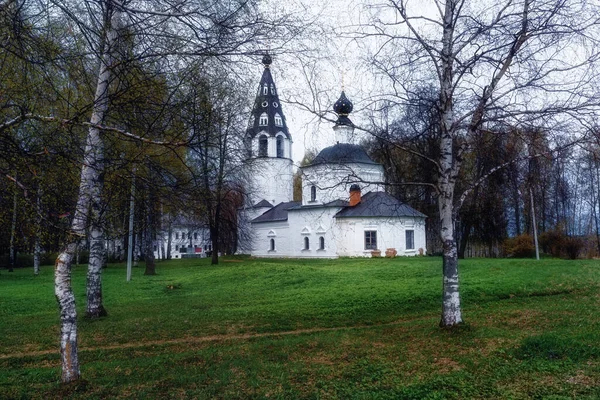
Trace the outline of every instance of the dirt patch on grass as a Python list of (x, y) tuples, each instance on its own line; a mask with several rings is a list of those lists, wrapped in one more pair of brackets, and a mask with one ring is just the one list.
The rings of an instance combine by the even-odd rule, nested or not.
[(434, 364), (436, 367), (437, 372), (445, 374), (461, 370), (462, 366), (457, 362), (449, 358), (440, 358), (434, 360)]
[[(244, 334), (232, 333), (194, 337), (185, 337), (174, 339), (166, 339), (152, 340), (141, 342), (133, 342), (102, 346), (79, 347), (80, 352), (105, 350), (136, 349), (147, 347), (167, 345), (179, 345), (183, 344), (190, 345), (212, 342), (220, 342), (234, 340), (246, 340), (258, 338), (284, 336), (309, 334), (327, 332), (359, 330), (371, 329), (390, 326), (396, 326), (411, 322), (430, 318), (429, 316), (411, 320), (399, 320), (392, 322), (381, 324), (360, 325), (325, 328), (310, 328), (276, 332), (254, 333), (242, 333)], [(4, 359), (43, 356), (53, 354), (59, 354), (58, 348), (57, 349), (47, 350), (11, 353), (7, 354), (0, 354), (0, 360)]]
[(583, 386), (587, 387), (598, 386), (600, 382), (597, 378), (595, 378), (588, 376), (582, 371), (578, 370), (574, 376), (570, 377), (566, 380), (567, 383), (575, 385)]

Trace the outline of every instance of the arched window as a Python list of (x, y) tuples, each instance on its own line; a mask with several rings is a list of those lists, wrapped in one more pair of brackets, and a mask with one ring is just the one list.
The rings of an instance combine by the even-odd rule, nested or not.
[(276, 94), (274, 85), (272, 83), (271, 85), (271, 94), (274, 95)]
[(316, 188), (313, 184), (311, 187), (311, 200), (309, 201), (316, 201)]
[(310, 247), (309, 246), (310, 244), (309, 239), (308, 237), (304, 237), (304, 250), (309, 250)]
[(272, 237), (272, 239), (270, 239), (270, 251), (275, 251), (275, 241)]
[(266, 83), (263, 88), (263, 94), (266, 95), (268, 94), (268, 87)]
[(259, 157), (267, 157), (268, 155), (268, 139), (266, 135), (261, 135), (259, 138)]
[(325, 240), (323, 236), (322, 235), (319, 239), (319, 248), (320, 250), (324, 250), (325, 248)]
[(266, 113), (262, 113), (259, 119), (259, 126), (266, 126), (268, 123), (268, 115)]
[(274, 121), (276, 126), (283, 126), (282, 118), (281, 118), (280, 114), (276, 113), (274, 117)]
[(277, 136), (276, 141), (276, 154), (278, 158), (280, 158), (284, 157), (283, 138), (282, 136)]

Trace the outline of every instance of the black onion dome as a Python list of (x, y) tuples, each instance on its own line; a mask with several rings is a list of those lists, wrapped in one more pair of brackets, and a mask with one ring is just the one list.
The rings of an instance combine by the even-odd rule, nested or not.
[[(283, 132), (286, 137), (291, 140), (291, 136), (289, 133), (286, 120), (271, 71), (269, 67), (272, 62), (272, 58), (268, 53), (263, 56), (262, 62), (264, 65), (264, 69), (258, 88), (246, 135), (247, 140), (252, 139), (262, 132), (266, 133), (269, 136), (274, 137), (278, 132)], [(268, 116), (266, 125), (260, 123), (263, 115)], [(282, 120), (278, 119), (276, 125), (276, 116)]]
[(324, 164), (330, 163), (335, 164), (355, 163), (372, 164), (378, 164), (373, 161), (362, 147), (358, 145), (346, 143), (337, 143), (336, 145), (325, 148), (316, 156), (311, 165)]
[(351, 113), (353, 109), (353, 105), (351, 101), (347, 98), (344, 91), (343, 90), (339, 98), (334, 104), (333, 109), (338, 115), (343, 116), (347, 116)]
[(267, 53), (266, 52), (262, 59), (262, 62), (265, 67), (269, 67), (272, 63), (272, 57)]

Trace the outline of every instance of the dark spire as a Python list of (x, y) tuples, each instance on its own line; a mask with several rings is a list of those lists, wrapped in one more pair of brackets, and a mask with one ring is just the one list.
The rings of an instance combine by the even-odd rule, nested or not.
[[(283, 132), (288, 139), (291, 139), (287, 126), (286, 120), (278, 97), (278, 93), (271, 73), (270, 66), (272, 63), (272, 58), (267, 52), (262, 59), (264, 67), (263, 73), (258, 88), (246, 136), (249, 138), (254, 138), (261, 132), (265, 132), (270, 136), (274, 136), (279, 132)], [(262, 121), (260, 116), (267, 117), (267, 125), (264, 124), (264, 118)]]
[(269, 68), (269, 67), (272, 63), (272, 58), (269, 54), (268, 52), (263, 56), (262, 61), (262, 62), (265, 67), (265, 68)]
[(353, 104), (346, 96), (343, 90), (338, 100), (333, 104), (333, 109), (338, 115), (338, 120), (336, 121), (336, 125), (346, 125), (353, 126), (352, 121), (347, 116), (352, 112), (353, 108)]

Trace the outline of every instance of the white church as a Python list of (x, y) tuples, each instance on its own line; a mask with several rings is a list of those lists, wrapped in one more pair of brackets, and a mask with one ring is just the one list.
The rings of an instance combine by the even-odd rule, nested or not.
[(354, 107), (343, 92), (332, 108), (339, 117), (333, 127), (337, 143), (322, 150), (309, 165), (301, 167), (302, 185), (302, 202), (293, 201), (293, 181), (292, 138), (289, 132), (270, 69), (273, 60), (266, 54), (262, 59), (264, 67), (245, 140), (248, 153), (245, 165), (249, 178), (247, 186), (248, 204), (239, 214), (244, 235), (240, 236), (240, 251), (258, 257), (331, 258), (346, 256), (355, 257), (371, 257), (392, 253), (402, 257), (426, 254), (425, 215), (396, 199), (384, 191), (385, 176), (382, 165), (373, 161), (362, 147), (354, 143), (354, 125), (348, 117)]

